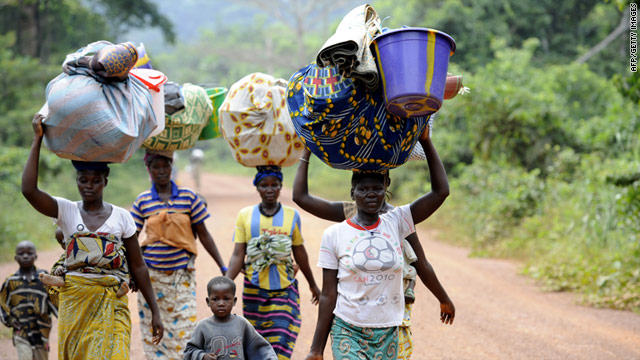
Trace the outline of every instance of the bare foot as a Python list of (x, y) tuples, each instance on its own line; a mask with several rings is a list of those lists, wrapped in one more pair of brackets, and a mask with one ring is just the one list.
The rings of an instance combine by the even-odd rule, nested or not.
[(126, 282), (122, 282), (116, 294), (117, 297), (119, 298), (125, 295), (126, 295), (129, 290), (129, 287)]
[(48, 286), (52, 286), (61, 287), (65, 285), (65, 281), (63, 277), (57, 276), (49, 275), (51, 274), (40, 273), (39, 276), (41, 282)]

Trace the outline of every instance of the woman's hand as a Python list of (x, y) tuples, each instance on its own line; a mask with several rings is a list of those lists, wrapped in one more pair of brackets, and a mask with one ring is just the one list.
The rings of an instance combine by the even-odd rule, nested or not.
[(421, 140), (423, 141), (428, 139), (430, 134), (429, 133), (429, 126), (426, 126), (422, 134), (420, 135), (419, 140)]
[(321, 294), (321, 290), (316, 286), (311, 286), (310, 289), (312, 294), (312, 298), (311, 300), (312, 304), (317, 305), (319, 302), (319, 298)]
[(153, 344), (158, 345), (160, 342), (163, 336), (164, 328), (159, 314), (153, 312), (152, 316), (152, 320), (153, 336), (152, 340)]
[(449, 302), (444, 302), (440, 304), (441, 313), (440, 316), (441, 322), (445, 324), (453, 324), (453, 323), (455, 316), (455, 307), (451, 301), (447, 301)]
[(218, 356), (212, 353), (208, 353), (203, 356), (202, 360), (217, 360), (218, 358)]
[(45, 116), (39, 113), (36, 113), (32, 121), (32, 128), (33, 126), (34, 135), (38, 138), (39, 138), (43, 137), (44, 133), (42, 122), (45, 118)]

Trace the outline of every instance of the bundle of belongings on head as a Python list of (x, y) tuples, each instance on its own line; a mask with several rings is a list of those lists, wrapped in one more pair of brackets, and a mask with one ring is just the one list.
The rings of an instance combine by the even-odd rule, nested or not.
[(293, 126), (285, 101), (285, 91), (286, 81), (261, 73), (254, 73), (246, 76), (231, 86), (228, 94), (221, 106), (219, 111), (220, 127), (222, 135), (229, 145), (232, 153), (237, 161), (244, 166), (251, 167), (265, 165), (290, 166), (296, 163), (301, 155), (303, 146)]
[[(449, 36), (436, 30), (414, 28), (410, 30), (400, 29), (388, 31), (381, 28), (379, 16), (371, 6), (365, 4), (355, 8), (344, 17), (333, 36), (325, 43), (318, 53), (316, 61), (302, 68), (291, 76), (287, 90), (287, 104), (296, 131), (310, 151), (331, 167), (342, 169), (355, 169), (367, 171), (381, 171), (398, 167), (410, 159), (424, 158), (424, 153), (417, 141), (421, 133), (430, 127), (430, 117), (437, 110), (435, 106), (428, 107), (433, 97), (429, 92), (435, 90), (444, 92), (446, 79), (447, 87), (445, 98), (453, 98), (463, 87), (460, 75), (447, 78), (448, 57), (454, 52), (455, 44)], [(419, 78), (418, 69), (423, 69), (427, 80), (421, 78), (421, 92), (400, 98), (392, 98), (390, 85), (401, 75), (414, 72), (413, 77)], [(392, 47), (397, 45), (415, 47), (426, 46), (425, 53), (412, 60), (417, 66), (409, 66), (393, 57), (399, 53)], [(403, 39), (397, 40), (394, 31), (400, 33)], [(429, 52), (437, 53), (436, 62)], [(400, 84), (408, 83), (405, 78), (401, 78)], [(432, 46), (437, 36), (438, 46)], [(383, 38), (387, 42), (375, 43)], [(411, 39), (406, 42), (407, 33)]]
[(145, 148), (153, 150), (184, 150), (193, 147), (198, 139), (203, 129), (211, 120), (213, 108), (212, 103), (206, 91), (202, 87), (192, 84), (186, 83), (181, 86), (177, 84), (169, 82), (164, 90), (165, 110), (166, 117), (165, 128), (161, 133), (148, 139), (143, 145)]
[(74, 160), (93, 161), (126, 162), (163, 119), (158, 119), (153, 112), (151, 95), (145, 85), (136, 78), (128, 75), (138, 58), (136, 48), (131, 43), (113, 44), (106, 41), (99, 41), (90, 44), (67, 56), (63, 64), (63, 73), (51, 81), (46, 88), (46, 97), (47, 103), (41, 112), (46, 117), (44, 121), (45, 145), (58, 156)]

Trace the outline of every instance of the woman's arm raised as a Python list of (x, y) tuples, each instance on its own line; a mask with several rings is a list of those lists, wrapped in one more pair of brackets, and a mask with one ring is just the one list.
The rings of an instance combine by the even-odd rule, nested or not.
[(309, 161), (311, 153), (306, 148), (300, 160), (293, 184), (293, 201), (304, 210), (315, 216), (329, 221), (340, 222), (345, 220), (342, 202), (332, 202), (309, 194), (308, 189), (308, 171)]
[(58, 206), (56, 200), (47, 193), (38, 188), (38, 170), (40, 150), (44, 134), (42, 122), (45, 119), (43, 115), (36, 113), (33, 119), (32, 124), (34, 132), (34, 137), (31, 148), (22, 176), (22, 194), (32, 206), (36, 210), (46, 216), (57, 218), (58, 214)]
[(410, 206), (414, 224), (422, 222), (435, 212), (442, 204), (449, 195), (449, 184), (444, 166), (428, 134), (428, 130), (425, 131), (419, 140), (424, 150), (428, 164), (431, 181), (431, 191), (412, 202)]

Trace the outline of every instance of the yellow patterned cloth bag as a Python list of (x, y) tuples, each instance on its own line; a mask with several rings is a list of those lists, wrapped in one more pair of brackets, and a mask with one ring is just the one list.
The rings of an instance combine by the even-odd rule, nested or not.
[(287, 82), (262, 73), (254, 73), (246, 76), (231, 86), (229, 93), (219, 109), (220, 128), (223, 136), (228, 143), (235, 159), (244, 166), (251, 167), (267, 165), (290, 166), (297, 162), (304, 147), (293, 126), (285, 100), (285, 90)]
[(182, 93), (184, 97), (185, 108), (171, 115), (165, 115), (165, 129), (159, 134), (153, 137), (149, 138), (144, 142), (143, 147), (152, 150), (184, 150), (193, 147), (200, 136), (203, 129), (210, 120), (212, 114), (213, 108), (211, 101), (206, 91), (202, 87), (187, 83), (182, 86)]

